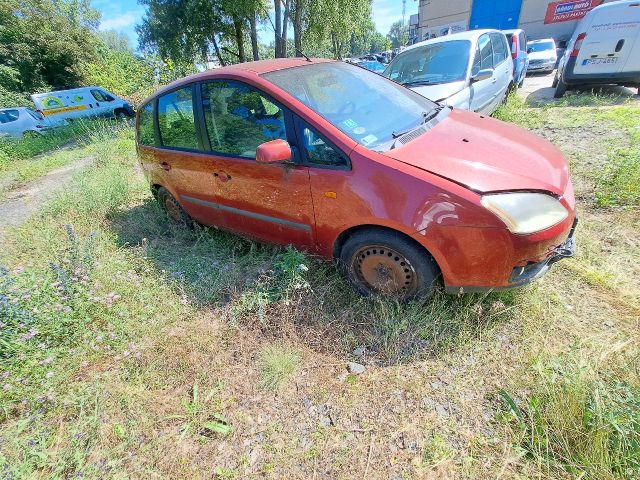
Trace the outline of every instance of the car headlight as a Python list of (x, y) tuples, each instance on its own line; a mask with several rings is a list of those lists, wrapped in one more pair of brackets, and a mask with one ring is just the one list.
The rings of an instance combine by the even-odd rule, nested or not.
[(493, 213), (504, 222), (510, 231), (517, 234), (529, 234), (546, 229), (559, 223), (568, 217), (568, 211), (557, 199), (549, 195), (541, 193), (513, 192), (514, 193), (490, 194), (482, 196), (481, 201), (482, 205)]

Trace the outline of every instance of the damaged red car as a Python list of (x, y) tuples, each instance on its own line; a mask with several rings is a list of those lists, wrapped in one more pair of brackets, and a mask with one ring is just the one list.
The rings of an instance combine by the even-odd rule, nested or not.
[(240, 64), (190, 76), (170, 84), (146, 100), (137, 113), (137, 153), (153, 193), (172, 220), (188, 225), (195, 222), (224, 229), (264, 242), (289, 245), (338, 262), (345, 275), (361, 294), (381, 294), (405, 299), (429, 295), (441, 282), (451, 294), (522, 286), (542, 276), (555, 261), (573, 255), (576, 219), (574, 194), (565, 157), (553, 145), (531, 133), (495, 119), (441, 105), (372, 72), (342, 62), (326, 60), (282, 59)]

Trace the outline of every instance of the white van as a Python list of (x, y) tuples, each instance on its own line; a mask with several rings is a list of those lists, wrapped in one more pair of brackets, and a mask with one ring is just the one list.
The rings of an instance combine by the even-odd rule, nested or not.
[(601, 5), (590, 11), (580, 22), (567, 46), (566, 52), (561, 60), (554, 80), (555, 98), (561, 98), (569, 87), (579, 85), (602, 84), (613, 84), (640, 88), (640, 0), (623, 0)]
[(76, 119), (94, 117), (116, 118), (125, 117), (134, 117), (133, 107), (126, 101), (100, 87), (93, 86), (45, 93), (32, 94), (31, 98), (37, 110), (49, 118), (60, 117), (71, 120)]

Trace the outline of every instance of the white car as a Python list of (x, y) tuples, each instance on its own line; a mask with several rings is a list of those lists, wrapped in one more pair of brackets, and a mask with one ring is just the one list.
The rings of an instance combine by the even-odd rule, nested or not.
[(579, 23), (559, 64), (554, 83), (556, 99), (562, 97), (569, 87), (579, 85), (602, 84), (614, 84), (640, 88), (640, 2), (627, 0), (603, 4), (590, 11)]
[(496, 109), (505, 98), (513, 84), (513, 62), (509, 45), (505, 34), (497, 30), (474, 30), (454, 34), (414, 44), (396, 57), (385, 70), (382, 75), (407, 87), (434, 101), (458, 108), (479, 112), (489, 115)]
[(23, 107), (10, 108), (0, 109), (0, 138), (5, 138), (9, 137), (18, 138), (23, 136), (43, 134), (55, 127), (64, 125), (67, 122), (55, 122), (46, 118), (41, 114), (29, 108)]
[(31, 98), (37, 109), (49, 118), (56, 118), (75, 119), (95, 117), (115, 118), (122, 117), (131, 117), (135, 115), (132, 106), (125, 100), (120, 98), (101, 87), (94, 86), (42, 93), (32, 94)]
[(556, 44), (553, 38), (547, 38), (549, 39), (531, 40), (527, 42), (527, 50), (529, 62), (528, 67), (528, 72), (552, 72), (555, 68), (557, 60)]

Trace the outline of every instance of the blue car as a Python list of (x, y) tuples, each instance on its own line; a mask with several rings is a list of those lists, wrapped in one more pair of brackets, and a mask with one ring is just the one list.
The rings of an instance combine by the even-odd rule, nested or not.
[(529, 64), (529, 60), (527, 50), (527, 38), (525, 32), (520, 29), (516, 29), (512, 30), (504, 30), (503, 32), (506, 36), (511, 47), (511, 52), (514, 65), (514, 77), (513, 84), (519, 87), (522, 87), (526, 76)]
[(360, 62), (356, 62), (355, 65), (356, 65), (379, 74), (381, 74), (385, 69), (385, 65), (377, 61), (362, 61)]

